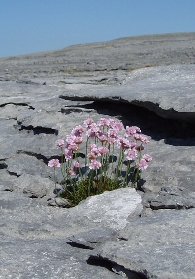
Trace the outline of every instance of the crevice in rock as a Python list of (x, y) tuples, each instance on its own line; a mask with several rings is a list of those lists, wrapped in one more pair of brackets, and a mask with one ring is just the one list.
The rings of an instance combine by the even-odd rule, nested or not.
[(86, 112), (90, 112), (94, 111), (92, 109), (88, 109), (80, 108), (77, 106), (68, 106), (64, 108), (61, 108), (61, 113), (67, 114), (74, 113)]
[(88, 261), (87, 259), (87, 264), (91, 265), (104, 267), (109, 270), (113, 272), (112, 268), (116, 265), (115, 264), (114, 262), (103, 259), (98, 258), (93, 256), (89, 256)]
[(163, 204), (159, 205), (155, 205), (155, 203), (153, 200), (153, 204), (150, 204), (150, 208), (153, 210), (168, 209), (183, 210), (183, 209), (187, 210), (195, 207), (194, 205), (182, 205), (178, 204), (174, 205), (169, 205)]
[(7, 164), (3, 161), (0, 160), (0, 169), (6, 169), (7, 168)]
[(183, 187), (173, 186), (163, 186), (157, 195), (151, 195), (147, 193), (144, 198), (147, 205), (149, 207), (153, 210), (165, 209), (186, 210), (193, 208), (195, 208), (195, 193)]
[[(42, 160), (46, 165), (48, 162), (48, 158), (43, 155), (39, 153), (35, 153), (31, 151), (18, 150), (17, 153), (18, 154), (23, 154), (37, 158), (38, 160)], [(57, 157), (61, 158), (58, 156), (52, 156), (52, 158), (57, 158)]]
[(87, 264), (91, 265), (104, 267), (112, 272), (122, 276), (123, 277), (130, 279), (145, 279), (149, 278), (140, 273), (135, 272), (125, 268), (124, 266), (120, 265), (119, 265), (113, 261), (110, 260), (106, 258), (102, 258), (101, 256), (94, 256), (90, 255), (87, 261)]
[(20, 175), (19, 175), (15, 172), (13, 172), (9, 170), (6, 171), (12, 176), (20, 177)]
[(4, 106), (9, 105), (12, 104), (10, 105), (21, 106), (25, 106), (32, 110), (36, 109), (35, 108), (25, 103), (19, 103), (9, 102), (7, 103), (1, 104), (0, 107), (6, 107)]
[[(108, 102), (112, 102), (112, 99), (114, 102), (115, 98), (114, 100), (115, 97), (109, 97), (101, 98), (101, 99), (95, 96), (79, 96), (75, 95), (71, 96), (73, 95), (69, 96), (59, 95), (59, 98), (66, 100), (75, 101), (98, 101), (103, 102), (107, 101)], [(121, 97), (116, 97), (119, 98)], [(126, 102), (128, 102), (127, 100)]]
[[(149, 108), (142, 107), (140, 103), (134, 102), (135, 103), (121, 102), (120, 97), (113, 97), (112, 100), (107, 98), (99, 100), (97, 98), (89, 97), (78, 97), (80, 96), (67, 97), (61, 96), (61, 98), (68, 100), (75, 100), (84, 102), (83, 106), (82, 104), (77, 105), (77, 107), (85, 109), (97, 111), (99, 114), (103, 114), (116, 117), (122, 121), (125, 126), (127, 125), (129, 126), (134, 125), (139, 126), (144, 134), (146, 134), (156, 141), (162, 140), (163, 139), (166, 144), (177, 146), (195, 146), (195, 124), (190, 123), (184, 120), (186, 118), (182, 115), (181, 119), (174, 118), (176, 119), (165, 118), (148, 109)], [(148, 107), (152, 104), (146, 102)], [(89, 103), (85, 104), (87, 100)], [(195, 114), (192, 116), (195, 117)]]
[[(118, 237), (117, 240), (120, 241), (128, 241), (128, 238), (120, 237)], [(140, 217), (141, 217), (141, 216), (140, 215)]]
[(59, 130), (55, 129), (44, 127), (39, 126), (35, 127), (31, 125), (27, 126), (21, 125), (19, 127), (19, 131), (26, 130), (30, 132), (31, 131), (35, 134), (33, 135), (45, 134), (58, 135), (58, 131)]
[(195, 128), (194, 121), (195, 123), (195, 113), (191, 112), (178, 112), (171, 108), (167, 110), (160, 108), (159, 104), (148, 101), (140, 101), (136, 100), (131, 102), (131, 104), (138, 106), (143, 107), (149, 110), (154, 112), (158, 115), (163, 118), (168, 119), (176, 120), (188, 123)]
[(34, 85), (41, 85), (39, 83), (31, 81), (32, 80), (16, 80), (16, 83), (20, 83)]
[(80, 248), (82, 249), (93, 250), (93, 248), (87, 245), (82, 244), (80, 243), (69, 241), (66, 243), (73, 247)]

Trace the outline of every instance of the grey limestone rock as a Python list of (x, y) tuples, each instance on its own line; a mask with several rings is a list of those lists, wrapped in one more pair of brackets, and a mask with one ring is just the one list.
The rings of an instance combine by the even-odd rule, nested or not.
[(46, 196), (47, 192), (45, 188), (43, 186), (39, 185), (29, 185), (28, 187), (23, 189), (23, 193), (27, 195), (30, 198), (41, 198), (45, 196)]
[(117, 241), (109, 241), (97, 248), (91, 252), (91, 258), (114, 262), (116, 264), (121, 268), (123, 268), (123, 272), (132, 271), (136, 272), (142, 278), (153, 279), (151, 278), (162, 279), (180, 279), (195, 278), (195, 271), (194, 262), (195, 258), (194, 223), (194, 219), (195, 209), (190, 209), (188, 210), (163, 210), (147, 217), (140, 218), (140, 219), (129, 224), (119, 235), (119, 239), (127, 239), (116, 242)]
[(141, 204), (141, 197), (134, 189), (130, 188), (123, 188), (112, 191), (107, 191), (102, 194), (94, 196), (88, 198), (83, 202), (82, 202), (77, 206), (71, 209), (69, 215), (72, 219), (76, 215), (78, 219), (84, 222), (92, 220), (96, 224), (97, 228), (98, 226), (112, 229), (117, 231), (124, 228), (128, 224), (129, 220), (128, 221), (129, 216), (134, 215), (139, 216), (141, 213), (143, 208)]
[(85, 231), (87, 232), (82, 232), (78, 234), (72, 236), (68, 238), (68, 243), (72, 245), (73, 246), (84, 247), (84, 248), (93, 250), (96, 247), (107, 241), (116, 240), (117, 236), (117, 234), (115, 230), (109, 228), (107, 229), (103, 228), (105, 229), (99, 228), (101, 229), (96, 229)]
[(186, 208), (186, 209), (195, 207), (195, 192), (192, 192), (185, 188), (181, 187), (170, 186), (166, 186), (166, 187), (161, 188), (161, 190), (155, 198), (150, 201), (150, 207), (153, 209), (177, 209)]
[(15, 180), (14, 187), (16, 189), (20, 189), (23, 193), (32, 198), (41, 198), (45, 196), (47, 196), (47, 198), (56, 196), (55, 195), (53, 192), (54, 192), (54, 185), (52, 181), (50, 179), (42, 177), (39, 175), (32, 175), (25, 173), (24, 173)]
[[(194, 242), (192, 237), (194, 208), (194, 185), (195, 177), (194, 166), (195, 158), (194, 154), (195, 136), (194, 84), (195, 72), (194, 41), (195, 33), (188, 33), (126, 38), (100, 43), (74, 46), (58, 51), (13, 57), (0, 59), (0, 209), (0, 234), (1, 250), (0, 279), (13, 278), (129, 278), (133, 279), (146, 278), (194, 278)], [(137, 125), (150, 140), (145, 151), (154, 157), (147, 170), (143, 172), (139, 187), (139, 192), (129, 188), (103, 194), (98, 197), (92, 197), (74, 208), (65, 208), (64, 202), (57, 197), (54, 189), (53, 172), (47, 165), (49, 160), (61, 156), (54, 143), (57, 139), (66, 137), (76, 125), (81, 124), (88, 117), (98, 120), (102, 117), (110, 117), (121, 120), (125, 126)], [(58, 189), (62, 180), (62, 175), (58, 171), (57, 176)], [(89, 258), (92, 248), (96, 252)]]
[(70, 202), (69, 204), (68, 200), (58, 197), (56, 197), (55, 200), (56, 205), (60, 207), (67, 208), (71, 207)]
[[(107, 193), (103, 194), (98, 198), (90, 202), (90, 199), (81, 203), (77, 207), (69, 209), (50, 207), (38, 202), (37, 199), (31, 199), (22, 195), (21, 191), (3, 192), (0, 202), (1, 206), (0, 240), (1, 246), (1, 263), (0, 267), (2, 279), (11, 276), (25, 278), (31, 278), (35, 277), (40, 278), (68, 278), (71, 276), (75, 278), (108, 278), (118, 278), (116, 274), (110, 271), (110, 265), (104, 267), (101, 265), (87, 264), (88, 254), (88, 250), (70, 247), (70, 239), (78, 244), (79, 243), (86, 247), (92, 245), (92, 248), (99, 244), (114, 238), (117, 230), (115, 228), (119, 229), (120, 225), (124, 227), (128, 222), (128, 217), (132, 214), (134, 215), (137, 207), (141, 207), (141, 199), (139, 195), (132, 189), (125, 189), (122, 191), (118, 190), (109, 197)], [(102, 203), (102, 211), (94, 215), (95, 210), (100, 204), (100, 199), (104, 199), (104, 194), (106, 199)], [(122, 204), (125, 198), (129, 201), (125, 206), (126, 216)], [(119, 198), (118, 203), (119, 206), (117, 211), (116, 196)], [(118, 218), (113, 224), (117, 212)], [(104, 218), (100, 219), (103, 213), (105, 214)], [(106, 210), (108, 210), (108, 214), (106, 215)], [(124, 191), (126, 193), (124, 198)]]
[(72, 86), (72, 95), (70, 90), (67, 95), (66, 91), (60, 96), (65, 99), (88, 100), (96, 101), (98, 100), (114, 102), (131, 103), (138, 106), (144, 107), (151, 111), (153, 111), (161, 117), (172, 119), (176, 119), (193, 123), (195, 118), (194, 97), (194, 87), (195, 65), (173, 65), (169, 66), (164, 66), (145, 68), (136, 70), (129, 74), (122, 85), (109, 86), (101, 85), (91, 87), (86, 85), (85, 90), (79, 93), (80, 89), (79, 87)]
[(61, 239), (50, 240), (46, 239), (38, 240), (29, 240), (5, 241), (1, 243), (1, 260), (0, 273), (1, 278), (14, 278), (29, 279), (36, 278), (43, 279), (54, 278), (58, 279), (63, 278), (85, 279), (92, 278), (100, 279), (105, 278), (114, 279), (118, 279), (119, 276), (102, 266), (88, 265), (86, 263), (88, 256), (88, 250), (85, 250), (71, 247), (70, 245), (66, 244), (66, 240), (61, 238)]

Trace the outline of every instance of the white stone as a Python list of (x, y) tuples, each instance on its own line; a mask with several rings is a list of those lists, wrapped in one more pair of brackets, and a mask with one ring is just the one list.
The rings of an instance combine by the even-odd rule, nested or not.
[(77, 206), (69, 210), (71, 215), (77, 216), (77, 219), (85, 217), (90, 221), (97, 224), (97, 226), (100, 225), (103, 227), (111, 228), (117, 230), (122, 229), (129, 223), (128, 218), (132, 215), (138, 215), (142, 212), (141, 196), (137, 193), (135, 189), (131, 188), (122, 188), (115, 190), (111, 191), (107, 191), (102, 194), (94, 196), (88, 198)]

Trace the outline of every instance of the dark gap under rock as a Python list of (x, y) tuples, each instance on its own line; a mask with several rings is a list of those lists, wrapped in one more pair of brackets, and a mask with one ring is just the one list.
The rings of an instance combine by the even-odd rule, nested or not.
[(93, 250), (93, 248), (89, 246), (82, 244), (74, 242), (67, 241), (69, 242), (66, 243), (73, 247), (81, 248), (82, 249)]
[(183, 209), (188, 209), (195, 208), (195, 193), (190, 191), (187, 189), (183, 187), (169, 186), (164, 186), (166, 187), (162, 187), (158, 194), (153, 198), (149, 201), (150, 207), (152, 210), (167, 209), (178, 209), (176, 210)]
[(141, 274), (139, 274), (130, 270), (127, 269), (122, 266), (121, 266), (114, 262), (107, 259), (95, 257), (90, 255), (87, 261), (87, 264), (96, 266), (100, 266), (105, 268), (111, 271), (112, 272), (116, 273), (123, 276), (121, 277), (124, 277), (130, 279), (147, 279), (147, 277)]
[[(84, 111), (84, 109), (78, 107), (72, 106), (67, 106), (69, 107), (61, 108), (61, 111), (59, 112), (66, 114), (75, 113), (79, 113)], [(93, 109), (89, 110), (87, 110), (91, 112), (92, 110)]]
[(6, 163), (2, 161), (2, 163), (0, 160), (0, 169), (6, 169), (7, 168), (7, 164)]
[(161, 117), (167, 119), (169, 119), (181, 121), (188, 123), (190, 123), (191, 126), (195, 127), (194, 120), (195, 122), (195, 113), (193, 112), (178, 112), (171, 108), (167, 110), (160, 108), (158, 103), (154, 103), (150, 101), (142, 101), (134, 100), (136, 101), (132, 101), (131, 104), (145, 108), (149, 110), (150, 111), (154, 112)]
[(42, 127), (40, 126), (34, 127), (31, 125), (28, 126), (20, 125), (19, 131), (24, 130), (26, 130), (30, 132), (31, 131), (35, 134), (33, 135), (38, 135), (43, 133), (46, 134), (58, 135), (58, 130), (50, 128)]
[[(17, 154), (24, 154), (30, 156), (32, 156), (38, 159), (38, 160), (42, 160), (46, 165), (48, 162), (48, 160), (44, 155), (28, 151), (19, 150), (18, 149)], [(59, 157), (60, 159), (60, 156), (53, 156), (53, 158)]]
[(19, 177), (20, 175), (17, 174), (17, 173), (7, 170), (10, 175), (13, 176)]
[(34, 110), (35, 108), (25, 103), (21, 103), (7, 102), (9, 103), (1, 104), (0, 107), (6, 107), (4, 106), (9, 105), (12, 104), (10, 105), (21, 106), (27, 106), (29, 109)]
[(111, 117), (114, 116), (121, 120), (125, 126), (137, 125), (141, 128), (143, 133), (149, 135), (153, 139), (157, 141), (164, 139), (165, 143), (176, 146), (195, 146), (195, 126), (191, 123), (185, 121), (174, 119), (168, 119), (161, 117), (154, 112), (142, 107), (135, 105), (127, 103), (123, 103), (106, 101), (95, 101), (83, 105), (79, 105), (80, 108), (91, 109), (95, 110), (100, 114), (110, 115)]
[(16, 80), (16, 83), (28, 84), (35, 85), (40, 85), (40, 83), (34, 82), (30, 80)]

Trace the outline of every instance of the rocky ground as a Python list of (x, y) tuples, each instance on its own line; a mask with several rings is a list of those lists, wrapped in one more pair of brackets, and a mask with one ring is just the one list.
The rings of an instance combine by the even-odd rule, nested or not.
[[(195, 244), (194, 237), (195, 192), (194, 188), (195, 174), (194, 170), (195, 164), (195, 92), (195, 33), (186, 33), (126, 38), (100, 43), (73, 46), (57, 51), (0, 59), (0, 189), (1, 193), (0, 204), (0, 240), (1, 246), (0, 279), (15, 278), (27, 279), (34, 278), (76, 278), (81, 279), (96, 278), (128, 278), (191, 279), (195, 278)], [(102, 117), (110, 117), (120, 119), (124, 125), (137, 125), (151, 139), (146, 151), (154, 157), (148, 169), (143, 174), (139, 191), (129, 188), (108, 192), (88, 199), (74, 208), (63, 208), (62, 202), (55, 198), (52, 172), (47, 165), (48, 161), (58, 155), (55, 145), (55, 141), (66, 136), (74, 126), (83, 122), (88, 116), (96, 120)]]

